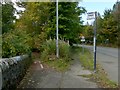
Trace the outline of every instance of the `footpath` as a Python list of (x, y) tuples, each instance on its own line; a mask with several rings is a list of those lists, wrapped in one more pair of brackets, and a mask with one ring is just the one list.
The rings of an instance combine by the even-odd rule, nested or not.
[(80, 63), (79, 57), (80, 57), (78, 53), (74, 50), (72, 52), (72, 59), (73, 57), (72, 63), (69, 69), (65, 72), (59, 72), (47, 66), (48, 65), (43, 64), (43, 68), (41, 68), (41, 66), (39, 58), (34, 60), (34, 62), (30, 67), (28, 70), (28, 71), (24, 78), (21, 82), (19, 86), (18, 85), (18, 89), (22, 89), (35, 88), (35, 89), (38, 88), (98, 88), (97, 84), (93, 82), (92, 82), (87, 78), (80, 76), (82, 75), (86, 75), (91, 74), (91, 72), (87, 70), (84, 70)]

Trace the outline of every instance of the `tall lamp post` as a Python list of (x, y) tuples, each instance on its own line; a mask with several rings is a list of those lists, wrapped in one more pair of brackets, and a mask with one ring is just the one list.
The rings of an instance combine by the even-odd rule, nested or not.
[(56, 57), (59, 58), (59, 53), (58, 40), (58, 0), (56, 0)]

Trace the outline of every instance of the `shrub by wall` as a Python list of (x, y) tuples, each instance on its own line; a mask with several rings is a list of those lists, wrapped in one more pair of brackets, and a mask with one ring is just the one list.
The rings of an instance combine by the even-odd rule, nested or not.
[(70, 48), (69, 44), (63, 41), (60, 41), (59, 39), (59, 58), (56, 57), (56, 41), (54, 40), (47, 40), (42, 46), (41, 51), (42, 49), (41, 56), (40, 60), (44, 63), (45, 63), (49, 66), (59, 71), (64, 71), (68, 69), (70, 65), (71, 58), (70, 57), (70, 50), (69, 52)]
[(3, 58), (7, 58), (11, 57), (25, 54), (29, 52), (30, 52), (31, 48), (31, 42), (32, 38), (27, 34), (25, 33), (27, 32), (23, 31), (22, 32), (19, 30), (14, 30), (12, 31), (11, 31), (8, 33), (3, 34), (2, 37), (2, 56)]

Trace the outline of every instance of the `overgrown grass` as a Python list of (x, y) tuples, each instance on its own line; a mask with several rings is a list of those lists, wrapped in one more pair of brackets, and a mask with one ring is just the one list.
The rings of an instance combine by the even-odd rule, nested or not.
[[(114, 82), (110, 80), (107, 78), (107, 74), (101, 66), (97, 63), (97, 66), (96, 73), (94, 73), (90, 75), (83, 75), (83, 77), (87, 77), (91, 79), (90, 80), (94, 81), (102, 88), (118, 88), (118, 85)], [(93, 56), (91, 52), (87, 49), (84, 50), (84, 55), (82, 52), (81, 54), (82, 50), (83, 49), (78, 47), (79, 51), (81, 51), (80, 53), (80, 62), (81, 62), (83, 67), (86, 69), (93, 71)]]
[[(86, 49), (84, 49), (84, 53), (81, 53), (80, 54), (80, 62), (82, 62), (82, 66), (86, 69), (93, 70), (93, 58), (90, 52)], [(82, 52), (82, 48), (80, 49), (81, 51)]]
[(48, 40), (43, 44), (41, 50), (42, 48), (41, 58), (40, 58), (42, 62), (47, 64), (52, 67), (56, 69), (56, 70), (63, 71), (67, 70), (70, 64), (71, 59), (70, 58), (69, 45), (63, 41), (59, 41), (59, 58), (56, 58), (56, 44), (55, 40)]
[(47, 61), (46, 64), (47, 64), (51, 67), (58, 71), (64, 72), (65, 71), (69, 68), (70, 64), (70, 62), (67, 62), (63, 59), (57, 59), (53, 61)]

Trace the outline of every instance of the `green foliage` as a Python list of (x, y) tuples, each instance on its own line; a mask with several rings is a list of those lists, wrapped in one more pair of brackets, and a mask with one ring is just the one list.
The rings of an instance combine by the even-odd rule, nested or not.
[(31, 47), (29, 46), (29, 42), (31, 38), (30, 39), (29, 35), (27, 35), (25, 31), (22, 32), (18, 30), (13, 30), (15, 31), (12, 31), (8, 33), (3, 34), (2, 38), (3, 36), (2, 43), (2, 57), (10, 57), (20, 55), (22, 55), (30, 52)]
[[(56, 32), (56, 3), (54, 2), (29, 2), (25, 4), (25, 8), (26, 8), (25, 12), (23, 13), (21, 17), (18, 21), (15, 27), (25, 31), (30, 34), (33, 39), (32, 46), (33, 48), (40, 49), (38, 48), (42, 46), (40, 46), (47, 37), (47, 39), (52, 38), (53, 40), (56, 36), (55, 34)], [(77, 40), (78, 36), (79, 38), (79, 33), (81, 30), (81, 26), (82, 22), (79, 20), (81, 20), (79, 16), (83, 13), (85, 12), (84, 8), (76, 6), (79, 4), (77, 3), (63, 2), (59, 2), (59, 38), (63, 39), (64, 38), (71, 41)], [(24, 4), (23, 5), (24, 7)]]
[(52, 67), (57, 70), (60, 71), (64, 72), (65, 71), (69, 68), (70, 64), (70, 62), (67, 62), (63, 59), (58, 59), (60, 60), (49, 61), (45, 62), (51, 67)]
[(108, 9), (109, 10), (105, 10), (104, 14), (104, 18), (102, 20), (101, 17), (98, 17), (97, 21), (98, 29), (98, 36), (97, 34), (98, 41), (98, 45), (99, 43), (108, 45), (112, 44), (112, 46), (115, 45), (117, 45), (117, 42), (116, 42), (118, 39), (118, 34), (117, 23), (114, 17), (113, 16), (113, 11)]
[(64, 68), (68, 67), (70, 61), (70, 57), (69, 46), (68, 44), (62, 41), (59, 41), (59, 51), (60, 51), (59, 55), (59, 59), (57, 58), (56, 57), (56, 44), (55, 40), (47, 40), (42, 46), (41, 59), (42, 61), (47, 63), (51, 65), (49, 66), (53, 66), (58, 69), (61, 70), (66, 69)]
[(10, 30), (14, 28), (14, 25), (13, 20), (15, 20), (14, 12), (15, 14), (15, 8), (13, 7), (13, 3), (4, 3), (6, 4), (2, 4), (2, 33), (8, 32)]
[[(49, 55), (53, 55), (56, 58), (55, 54), (56, 55), (56, 43), (55, 40), (47, 40), (45, 43), (44, 42), (41, 49), (44, 52), (42, 54), (46, 53), (46, 57), (48, 53), (48, 57)], [(69, 58), (69, 55), (70, 53), (69, 53), (69, 45), (65, 42), (64, 41), (59, 41), (59, 55), (60, 55), (60, 58)], [(41, 55), (41, 56), (44, 56), (44, 55)], [(44, 58), (44, 57), (43, 58)], [(43, 60), (44, 60), (44, 59)]]
[(42, 49), (43, 51), (47, 51), (47, 54), (50, 55), (55, 55), (56, 49), (56, 44), (55, 40), (47, 40), (44, 44), (43, 42)]
[[(118, 39), (119, 33), (118, 33), (119, 31), (118, 26), (119, 28), (118, 24), (119, 26), (118, 22), (120, 21), (116, 20), (117, 17), (115, 17), (115, 13), (117, 13), (116, 11), (109, 9), (108, 9), (104, 11), (104, 14), (102, 18), (101, 16), (98, 12), (96, 23), (97, 21), (97, 44), (100, 45), (109, 46), (113, 46), (113, 47), (118, 45)], [(83, 33), (89, 42), (90, 41), (91, 41), (94, 35), (93, 33), (94, 27), (89, 25), (86, 25), (85, 27), (85, 31), (84, 29)]]
[(92, 42), (93, 40), (93, 34), (94, 36), (93, 31), (93, 26), (91, 25), (92, 26), (88, 25), (85, 25), (83, 28), (85, 29), (82, 31), (82, 35), (85, 36), (86, 42), (90, 44), (92, 44), (91, 40)]
[[(91, 52), (84, 48), (84, 54), (82, 53), (80, 55), (80, 62), (81, 62), (83, 67), (86, 69), (93, 70), (93, 58)], [(82, 52), (82, 48), (77, 48), (80, 49), (81, 53)]]
[[(82, 23), (80, 15), (85, 12), (85, 9), (81, 7), (78, 7), (78, 3), (76, 2), (59, 2), (58, 8), (59, 18), (59, 38), (64, 39), (62, 38), (73, 41), (79, 38), (79, 33), (80, 33), (82, 29), (81, 24), (82, 26)], [(55, 38), (55, 34), (56, 26), (55, 27), (56, 21), (56, 16), (55, 18), (56, 12), (56, 7), (55, 3), (51, 3), (51, 4), (50, 14), (51, 12), (48, 24), (48, 37)]]
[(27, 33), (28, 34), (29, 34), (32, 40), (31, 39), (31, 44), (29, 45), (33, 48), (31, 49), (38, 49), (42, 46), (41, 45), (45, 40), (47, 36), (47, 29), (46, 31), (49, 14), (48, 12), (49, 10), (49, 3), (45, 2), (47, 3), (39, 2), (29, 2), (25, 4), (26, 9), (25, 11), (22, 15), (21, 18), (17, 21), (16, 26), (15, 28), (18, 29), (22, 30), (21, 31), (25, 30)]
[[(25, 7), (25, 9), (24, 13), (21, 13), (20, 19), (16, 20), (14, 30), (10, 27), (8, 22), (13, 26), (13, 15), (14, 9), (11, 3), (10, 5), (6, 4), (5, 5), (5, 9), (3, 10), (7, 11), (2, 13), (4, 18), (3, 19), (3, 26), (5, 30), (8, 33), (4, 33), (3, 36), (3, 57), (9, 57), (26, 53), (27, 52), (31, 49), (33, 49), (31, 50), (37, 49), (41, 51), (45, 52), (49, 54), (51, 53), (51, 49), (53, 50), (52, 54), (55, 55), (55, 45), (49, 45), (47, 44), (48, 47), (51, 47), (45, 50), (44, 51), (43, 46), (41, 46), (45, 40), (50, 38), (54, 39), (55, 38), (56, 26), (56, 3), (54, 2), (28, 2), (24, 3), (16, 3), (20, 6)], [(81, 20), (79, 16), (86, 11), (82, 7), (78, 7), (78, 3), (62, 2), (60, 2), (59, 5), (59, 38), (64, 39), (64, 38), (71, 41), (77, 40), (78, 37), (81, 30), (81, 26), (82, 22), (79, 20)], [(66, 57), (70, 55), (67, 55), (68, 49), (66, 45), (66, 43), (62, 42), (62, 46), (61, 44), (59, 45), (62, 50), (62, 52), (60, 49), (60, 56), (62, 57)], [(8, 28), (7, 29), (7, 24), (8, 26)], [(4, 4), (3, 7), (4, 9)], [(9, 7), (11, 8), (8, 8)]]
[(70, 49), (68, 44), (66, 42), (62, 41), (60, 41), (59, 44), (59, 51), (60, 57), (64, 57), (69, 58), (70, 56), (70, 54), (69, 49)]

